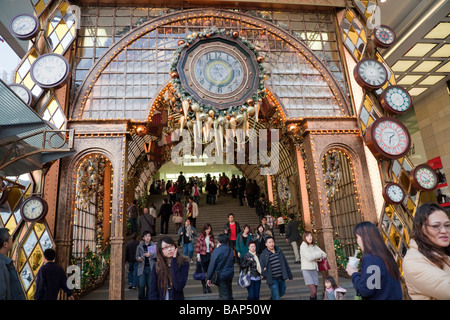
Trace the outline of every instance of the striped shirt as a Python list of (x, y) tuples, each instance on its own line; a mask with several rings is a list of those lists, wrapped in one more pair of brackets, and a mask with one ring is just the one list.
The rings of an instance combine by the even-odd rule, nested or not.
[(271, 268), (272, 276), (273, 279), (282, 278), (282, 271), (279, 256), (276, 252), (274, 253), (271, 252), (269, 256), (269, 263)]

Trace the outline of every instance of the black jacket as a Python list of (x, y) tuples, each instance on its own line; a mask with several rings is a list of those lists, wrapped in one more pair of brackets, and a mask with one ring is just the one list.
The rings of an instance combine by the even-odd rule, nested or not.
[[(273, 283), (271, 266), (269, 262), (269, 257), (271, 253), (267, 248), (260, 254), (260, 261), (262, 272), (263, 277), (267, 279), (267, 283), (269, 286)], [(275, 254), (279, 255), (279, 260), (281, 265), (282, 275), (283, 280), (287, 279), (292, 280), (293, 276), (287, 261), (282, 251), (279, 247), (275, 246)]]
[(139, 241), (135, 240), (131, 240), (126, 244), (126, 248), (125, 261), (128, 262), (132, 262), (132, 263), (136, 262), (136, 256), (137, 246), (139, 245)]
[(295, 220), (291, 220), (288, 224), (287, 226), (286, 233), (286, 239), (291, 243), (295, 241), (300, 241), (301, 239), (300, 233), (299, 233), (298, 229), (300, 224), (299, 221)]
[(172, 213), (172, 207), (171, 205), (167, 203), (163, 203), (160, 208), (160, 210), (158, 216), (162, 216), (162, 218), (169, 218)]
[(34, 296), (35, 300), (57, 300), (60, 289), (62, 289), (69, 297), (74, 292), (67, 287), (67, 278), (63, 268), (54, 262), (47, 262), (39, 269), (36, 280), (36, 291)]
[(253, 257), (253, 255), (249, 252), (247, 252), (241, 260), (241, 264), (240, 265), (242, 269), (246, 269), (249, 268), (250, 273), (252, 277), (257, 277), (262, 275), (257, 271), (257, 267), (256, 262)]

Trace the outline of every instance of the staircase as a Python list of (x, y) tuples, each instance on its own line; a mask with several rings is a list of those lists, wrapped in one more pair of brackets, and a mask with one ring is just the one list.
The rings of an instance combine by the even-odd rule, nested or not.
[[(196, 224), (198, 233), (200, 233), (205, 223), (210, 223), (215, 237), (223, 232), (223, 226), (228, 220), (228, 214), (233, 213), (235, 217), (235, 221), (239, 222), (241, 228), (246, 224), (250, 225), (252, 229), (258, 225), (258, 218), (254, 208), (250, 208), (244, 202), (244, 206), (239, 206), (239, 200), (228, 195), (220, 195), (216, 201), (216, 205), (210, 205), (206, 204), (206, 195), (203, 195), (199, 202), (199, 213)], [(275, 239), (275, 244), (280, 247), (286, 257), (293, 276), (293, 281), (286, 280), (286, 292), (281, 300), (309, 300), (309, 289), (304, 283), (300, 265), (295, 263), (294, 254), (291, 245), (285, 241), (285, 235), (279, 235), (278, 227), (274, 227)], [(185, 300), (219, 300), (218, 288), (213, 285), (211, 294), (203, 294), (201, 281), (195, 280), (192, 278), (196, 267), (196, 261), (195, 244), (193, 262), (190, 266), (189, 275), (187, 283), (184, 290)], [(247, 296), (247, 289), (240, 287), (237, 283), (237, 278), (239, 274), (239, 266), (235, 263), (235, 274), (232, 287), (234, 300), (246, 300)], [(104, 300), (108, 299), (108, 281), (106, 281), (104, 286), (82, 298), (86, 300)], [(350, 300), (354, 298), (355, 294), (351, 279), (339, 277), (339, 285), (347, 290), (346, 299)], [(138, 295), (137, 291), (128, 289), (127, 272), (125, 272), (125, 300), (137, 300)], [(260, 300), (270, 300), (270, 291), (264, 279), (261, 284), (260, 296)], [(150, 197), (149, 203), (155, 202), (158, 211), (164, 198), (168, 198), (168, 196), (155, 195)], [(322, 276), (319, 272), (318, 300), (323, 299), (323, 285)], [(175, 241), (178, 237), (174, 224), (170, 220), (169, 227), (169, 236), (172, 236)], [(153, 241), (157, 241), (160, 237), (160, 218), (157, 221), (157, 236), (153, 237)]]
[[(215, 237), (223, 231), (224, 224), (228, 222), (228, 214), (233, 213), (235, 217), (235, 221), (239, 222), (242, 229), (245, 224), (249, 224), (252, 229), (258, 225), (258, 217), (254, 208), (250, 208), (244, 202), (244, 206), (239, 206), (239, 200), (228, 195), (220, 195), (215, 205), (210, 205), (206, 204), (205, 195), (200, 199), (199, 212), (196, 223), (198, 233), (200, 233), (205, 223), (210, 223)], [(294, 254), (290, 243), (286, 243), (284, 235), (279, 235), (279, 231), (276, 226), (274, 229), (276, 246), (279, 246), (285, 255), (293, 275), (293, 281), (286, 281), (286, 292), (282, 299), (285, 300), (309, 300), (309, 289), (304, 283), (300, 265), (295, 263)], [(203, 294), (201, 281), (194, 280), (192, 276), (196, 267), (196, 255), (194, 246), (194, 262), (190, 267), (188, 281), (184, 290), (185, 300), (215, 300), (219, 299), (218, 289), (214, 284), (211, 288), (213, 294)], [(237, 278), (239, 274), (239, 267), (237, 263), (235, 265), (235, 276), (233, 280), (233, 296), (235, 300), (246, 300), (247, 296), (247, 289), (240, 287), (237, 283)], [(355, 294), (352, 283), (350, 279), (339, 277), (339, 284), (347, 290), (346, 299), (353, 299)], [(261, 285), (260, 296), (261, 301), (270, 299), (270, 290), (263, 278)], [(322, 299), (323, 289), (320, 273), (319, 278), (318, 299)], [(176, 239), (174, 223), (170, 223), (169, 228), (169, 234)], [(158, 220), (157, 229), (157, 234), (159, 234), (159, 222)], [(159, 202), (155, 201), (157, 205), (159, 209)], [(162, 199), (161, 195), (157, 197)], [(159, 239), (158, 235), (155, 239)]]

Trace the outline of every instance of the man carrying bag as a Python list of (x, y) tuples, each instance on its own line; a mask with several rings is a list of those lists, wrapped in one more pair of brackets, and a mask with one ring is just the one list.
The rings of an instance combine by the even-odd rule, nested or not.
[(213, 283), (219, 287), (219, 295), (221, 300), (233, 300), (232, 287), (232, 282), (234, 275), (234, 260), (231, 248), (227, 245), (228, 237), (224, 234), (220, 234), (218, 237), (219, 246), (213, 251), (207, 274), (207, 284), (209, 287)]

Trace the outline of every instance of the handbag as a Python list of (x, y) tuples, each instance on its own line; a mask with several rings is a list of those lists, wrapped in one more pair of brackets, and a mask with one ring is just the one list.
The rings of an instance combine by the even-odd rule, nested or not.
[(325, 258), (318, 262), (318, 271), (326, 271), (330, 269), (331, 268), (327, 259)]
[(237, 281), (239, 286), (243, 287), (241, 288), (246, 288), (250, 286), (251, 282), (251, 278), (250, 271), (245, 272), (244, 270), (241, 270)]
[(183, 221), (183, 217), (175, 215), (174, 215), (172, 219), (174, 223), (182, 223)]
[(211, 283), (217, 286), (219, 285), (220, 278), (220, 274), (222, 271), (232, 251), (230, 247), (229, 250), (229, 252), (227, 257), (221, 267), (220, 270), (216, 270), (213, 274), (210, 281), (211, 281)]

